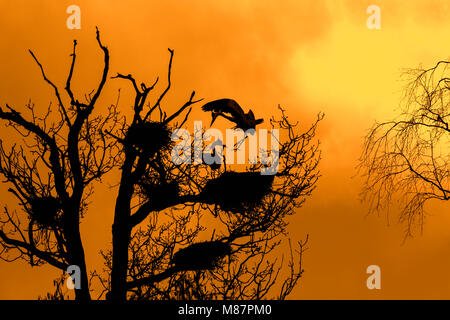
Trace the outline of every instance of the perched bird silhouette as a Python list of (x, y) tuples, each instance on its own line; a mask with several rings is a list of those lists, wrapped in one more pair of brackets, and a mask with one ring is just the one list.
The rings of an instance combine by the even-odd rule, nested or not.
[(235, 128), (239, 128), (245, 131), (248, 129), (255, 129), (256, 125), (257, 125), (263, 122), (263, 119), (255, 119), (255, 117), (252, 110), (245, 114), (243, 110), (235, 100), (224, 98), (226, 99), (221, 99), (212, 101), (202, 106), (202, 110), (206, 112), (212, 111), (212, 120), (210, 125), (212, 125), (218, 116), (221, 116), (236, 124)]
[(212, 151), (211, 153), (205, 152), (203, 153), (202, 158), (205, 164), (206, 163), (213, 170), (219, 170), (223, 161), (224, 160), (220, 159), (220, 151), (218, 155), (216, 152), (216, 146), (222, 146), (222, 151), (223, 149), (223, 143), (221, 139), (218, 139), (211, 144)]

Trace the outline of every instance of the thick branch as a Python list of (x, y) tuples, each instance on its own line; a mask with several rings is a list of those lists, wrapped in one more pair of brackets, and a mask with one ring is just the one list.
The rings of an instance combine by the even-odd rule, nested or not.
[(166, 279), (169, 278), (179, 271), (179, 270), (173, 267), (171, 267), (161, 273), (136, 280), (128, 282), (127, 283), (126, 285), (128, 290), (133, 288), (140, 287), (145, 285), (148, 286)]
[(25, 242), (8, 238), (4, 232), (0, 230), (0, 237), (4, 242), (5, 244), (16, 247), (22, 248), (26, 250), (31, 254), (34, 255), (50, 264), (51, 265), (65, 271), (67, 269), (68, 265), (52, 257), (50, 253), (41, 251), (36, 248), (33, 246)]
[(103, 50), (104, 54), (104, 68), (102, 77), (99, 85), (95, 94), (90, 102), (90, 106), (92, 109), (97, 100), (106, 81), (109, 68), (109, 52), (106, 46), (103, 46), (100, 39), (100, 34), (98, 28), (96, 28), (96, 38), (99, 45), (102, 50)]
[(133, 227), (137, 225), (143, 221), (151, 212), (156, 211), (161, 211), (166, 209), (180, 204), (200, 202), (200, 197), (197, 195), (185, 195), (174, 199), (172, 202), (167, 204), (165, 208), (157, 207), (154, 206), (151, 200), (146, 202), (142, 205), (139, 208), (130, 218), (130, 226)]
[(72, 58), (72, 62), (70, 68), (70, 69), (66, 83), (66, 85), (65, 89), (67, 92), (71, 100), (72, 105), (76, 105), (76, 101), (75, 101), (73, 93), (71, 89), (71, 81), (73, 74), (74, 67), (76, 58), (76, 48), (77, 42), (78, 41), (74, 40), (73, 49), (73, 53), (71, 54)]

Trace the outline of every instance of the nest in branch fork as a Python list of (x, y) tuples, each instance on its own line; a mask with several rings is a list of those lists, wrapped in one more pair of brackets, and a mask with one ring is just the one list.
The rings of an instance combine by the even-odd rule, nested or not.
[(177, 269), (184, 271), (212, 270), (217, 267), (224, 257), (231, 254), (231, 245), (220, 241), (207, 241), (192, 244), (185, 248), (181, 249), (174, 254), (173, 259), (173, 263)]
[(34, 198), (29, 201), (30, 209), (29, 211), (30, 217), (33, 220), (42, 227), (51, 227), (57, 225), (59, 218), (58, 214), (61, 208), (58, 199), (50, 196), (44, 197), (38, 197)]
[(262, 201), (266, 195), (270, 192), (274, 179), (274, 175), (262, 175), (258, 172), (241, 172), (227, 171), (220, 175), (218, 178), (210, 180), (206, 183), (200, 194), (200, 197), (204, 203), (220, 205), (221, 210), (237, 212), (257, 207)]
[(153, 156), (155, 154), (159, 151), (169, 148), (172, 144), (171, 136), (172, 132), (167, 126), (167, 125), (161, 122), (147, 121), (149, 122), (139, 122), (129, 127), (126, 136), (126, 142), (132, 145), (143, 152), (149, 156)]
[(172, 182), (153, 184), (155, 183), (141, 182), (139, 186), (141, 195), (150, 201), (155, 211), (161, 210), (167, 208), (173, 201), (173, 200), (179, 196), (180, 190), (179, 184), (175, 181), (170, 181)]

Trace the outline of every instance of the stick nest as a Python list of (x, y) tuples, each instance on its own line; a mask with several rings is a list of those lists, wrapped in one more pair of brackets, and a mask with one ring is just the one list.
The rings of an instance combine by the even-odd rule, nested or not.
[(218, 178), (210, 180), (206, 183), (200, 194), (203, 202), (210, 204), (218, 204), (222, 210), (237, 212), (251, 208), (254, 208), (261, 204), (264, 198), (271, 190), (274, 178), (274, 175), (262, 175), (258, 172), (241, 172), (227, 171), (220, 175)]
[(224, 257), (231, 254), (231, 245), (220, 241), (206, 241), (192, 244), (185, 248), (181, 249), (174, 254), (173, 262), (177, 269), (184, 271), (212, 270), (221, 264), (221, 262)]
[(29, 211), (30, 217), (33, 220), (40, 226), (46, 228), (58, 225), (59, 219), (59, 213), (61, 208), (58, 199), (50, 196), (46, 197), (40, 197), (34, 198), (29, 201), (30, 209)]
[(171, 134), (172, 134), (171, 130), (167, 126), (167, 125), (161, 122), (156, 122), (151, 121), (147, 122), (143, 122), (137, 123), (129, 127), (126, 137), (126, 142), (132, 145), (141, 151), (149, 156), (154, 156), (157, 152), (169, 149), (172, 145)]

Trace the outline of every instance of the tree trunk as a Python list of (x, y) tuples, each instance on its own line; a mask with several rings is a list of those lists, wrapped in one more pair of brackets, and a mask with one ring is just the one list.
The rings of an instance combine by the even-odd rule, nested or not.
[(130, 206), (134, 188), (132, 180), (132, 167), (136, 156), (128, 154), (126, 157), (122, 170), (122, 176), (118, 195), (116, 202), (114, 221), (112, 228), (113, 246), (113, 250), (111, 280), (111, 288), (110, 299), (117, 301), (125, 301), (127, 292), (126, 287), (128, 265), (128, 249), (131, 232), (130, 221), (131, 210)]
[[(128, 263), (128, 245), (130, 237), (130, 233), (127, 227), (122, 225), (121, 224), (122, 219), (115, 219), (112, 229), (113, 239), (113, 259), (111, 278), (111, 300), (120, 301), (126, 300), (126, 286)], [(117, 213), (120, 210), (119, 205), (116, 210), (116, 217), (121, 215)]]
[(79, 266), (81, 274), (80, 275), (80, 289), (75, 288), (75, 292), (76, 300), (81, 300), (86, 301), (91, 299), (89, 288), (89, 283), (87, 273), (85, 258), (84, 251), (81, 240), (79, 232), (76, 241), (75, 239), (76, 245), (74, 249), (73, 248), (74, 253), (73, 264)]
[(73, 206), (74, 210), (71, 208), (67, 208), (65, 218), (64, 229), (65, 237), (67, 241), (67, 247), (69, 255), (69, 263), (72, 265), (78, 266), (80, 270), (80, 288), (78, 289), (75, 288), (75, 296), (76, 300), (91, 300), (89, 288), (89, 283), (87, 273), (84, 250), (81, 238), (79, 224), (79, 206)]

